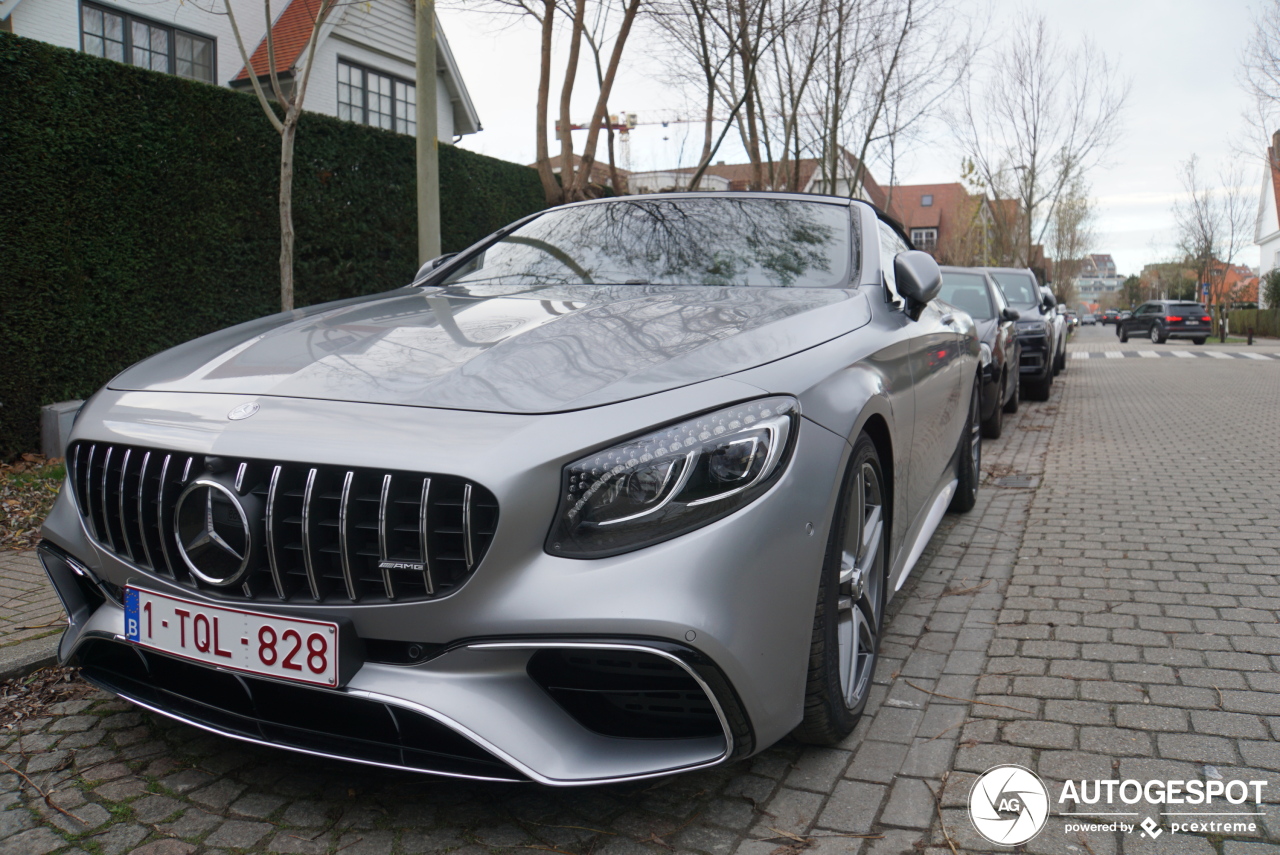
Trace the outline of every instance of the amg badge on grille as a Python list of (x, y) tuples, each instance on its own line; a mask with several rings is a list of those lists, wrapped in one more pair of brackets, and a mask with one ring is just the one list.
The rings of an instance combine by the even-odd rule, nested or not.
[(421, 562), (405, 561), (383, 560), (378, 563), (378, 570), (403, 570), (415, 572), (422, 572), (426, 569), (426, 565)]

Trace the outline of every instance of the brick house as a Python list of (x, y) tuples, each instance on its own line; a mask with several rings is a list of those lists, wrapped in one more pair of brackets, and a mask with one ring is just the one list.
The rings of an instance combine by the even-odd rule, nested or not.
[(970, 194), (961, 183), (917, 185), (896, 185), (889, 189), (888, 212), (900, 221), (917, 248), (931, 253), (940, 263), (967, 266), (986, 264), (991, 255), (991, 227), (993, 219), (993, 206), (984, 194)]
[[(857, 157), (842, 148), (832, 177), (818, 158), (807, 158), (774, 164), (772, 174), (768, 163), (763, 164), (764, 190), (830, 194), (848, 197), (850, 189), (857, 178)], [(697, 167), (630, 173), (628, 180), (632, 193), (668, 192), (686, 188)], [(752, 164), (727, 164), (722, 161), (707, 167), (698, 189), (741, 191), (749, 189), (753, 178)], [(857, 191), (852, 196), (866, 201), (887, 211), (888, 191), (875, 180), (869, 169), (862, 169)]]

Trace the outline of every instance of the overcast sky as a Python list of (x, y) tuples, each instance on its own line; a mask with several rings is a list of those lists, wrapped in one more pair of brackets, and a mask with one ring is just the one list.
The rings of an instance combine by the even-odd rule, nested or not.
[[(1020, 9), (1040, 10), (1066, 42), (1092, 37), (1132, 81), (1132, 93), (1123, 117), (1124, 130), (1106, 165), (1090, 174), (1098, 215), (1096, 252), (1111, 252), (1122, 274), (1138, 273), (1143, 263), (1172, 256), (1174, 240), (1171, 206), (1180, 191), (1178, 165), (1196, 152), (1212, 178), (1230, 159), (1234, 149), (1247, 147), (1249, 131), (1242, 117), (1248, 102), (1236, 81), (1239, 58), (1251, 31), (1251, 4), (1232, 0), (993, 0), (991, 16), (994, 31), (1008, 29)], [(529, 164), (535, 157), (535, 109), (538, 68), (538, 31), (532, 22), (447, 6), (442, 0), (439, 15), (485, 130), (462, 140), (463, 147), (508, 160)], [(635, 112), (641, 122), (690, 114), (681, 91), (663, 79), (663, 66), (656, 44), (638, 29), (609, 103), (613, 111)], [(638, 171), (694, 164), (702, 140), (696, 125), (641, 125), (632, 133), (631, 168)], [(958, 181), (960, 154), (943, 126), (900, 165), (901, 184)], [(576, 120), (586, 122), (596, 92), (584, 79), (574, 103)], [(1246, 173), (1252, 193), (1262, 183), (1261, 165), (1252, 160)], [(725, 147), (716, 159), (745, 162), (740, 149)], [(1250, 246), (1236, 261), (1257, 265), (1257, 247)], [(578, 151), (584, 134), (575, 134)]]

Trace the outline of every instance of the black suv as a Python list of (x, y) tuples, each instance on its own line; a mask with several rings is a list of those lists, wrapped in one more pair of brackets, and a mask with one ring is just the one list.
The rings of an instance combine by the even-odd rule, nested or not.
[(1016, 327), (1021, 353), (1019, 365), (1023, 393), (1028, 399), (1041, 401), (1048, 400), (1052, 383), (1060, 360), (1059, 330), (1054, 309), (1056, 301), (1050, 292), (1042, 291), (1032, 271), (1028, 269), (998, 268), (984, 268), (998, 284), (1007, 302), (1021, 315)]
[(1170, 338), (1190, 338), (1195, 345), (1203, 345), (1211, 331), (1211, 317), (1204, 306), (1196, 302), (1169, 300), (1158, 300), (1145, 303), (1138, 307), (1130, 317), (1117, 322), (1117, 333), (1121, 342), (1127, 342), (1130, 336), (1149, 337), (1153, 343), (1162, 344)]

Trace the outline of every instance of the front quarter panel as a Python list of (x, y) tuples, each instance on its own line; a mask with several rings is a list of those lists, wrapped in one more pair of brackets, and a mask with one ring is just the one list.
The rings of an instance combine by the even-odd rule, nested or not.
[[(778, 362), (734, 375), (736, 379), (771, 392), (797, 395), (805, 418), (845, 439), (848, 448), (872, 418), (880, 418), (886, 426), (891, 445), (888, 467), (894, 484), (905, 484), (912, 438), (915, 407), (907, 326), (914, 322), (887, 304), (875, 309), (871, 323), (840, 338)], [(891, 525), (891, 548), (896, 551), (903, 541), (911, 515), (905, 489), (895, 489)], [(880, 286), (864, 287), (860, 289), (874, 305)], [(838, 479), (828, 500), (828, 507), (834, 508)]]

